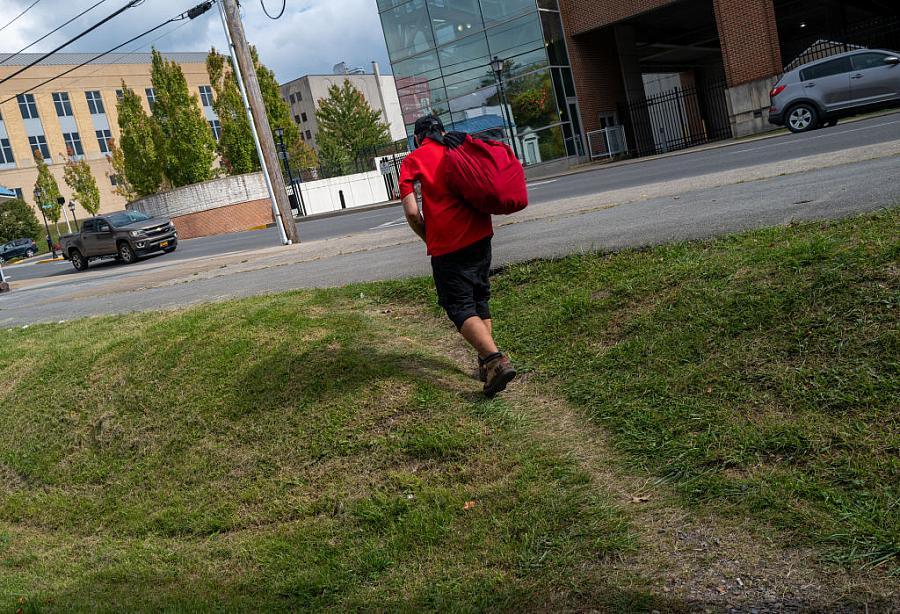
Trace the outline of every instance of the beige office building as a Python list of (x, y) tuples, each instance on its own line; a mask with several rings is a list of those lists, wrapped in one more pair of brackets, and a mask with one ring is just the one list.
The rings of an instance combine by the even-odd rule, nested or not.
[[(71, 194), (62, 177), (67, 151), (88, 160), (100, 190), (102, 213), (124, 208), (125, 200), (113, 192), (115, 179), (108, 157), (110, 139), (119, 140), (117, 105), (123, 82), (140, 96), (148, 113), (152, 110), (154, 95), (151, 83), (151, 55), (146, 53), (114, 54), (78, 69), (45, 85), (40, 84), (89, 60), (94, 54), (57, 54), (0, 85), (0, 185), (12, 189), (34, 206), (33, 191), (37, 173), (32, 151), (40, 150), (68, 201)], [(168, 53), (165, 57), (181, 64), (191, 92), (198, 95), (205, 115), (215, 136), (219, 134), (218, 120), (212, 108), (213, 97), (205, 64), (206, 53)], [(0, 53), (0, 81), (38, 58), (38, 54), (24, 54), (13, 57)], [(75, 213), (79, 218), (87, 214), (78, 206)]]
[(395, 82), (393, 75), (381, 75), (377, 63), (373, 63), (373, 74), (367, 74), (358, 69), (350, 71), (342, 64), (335, 66), (335, 74), (327, 75), (307, 75), (281, 85), (281, 95), (290, 106), (293, 119), (300, 129), (302, 138), (312, 147), (317, 148), (318, 123), (316, 113), (322, 100), (328, 98), (330, 88), (335, 85), (341, 87), (346, 80), (360, 91), (372, 109), (381, 112), (383, 121), (388, 125), (392, 141), (401, 140), (407, 137)]

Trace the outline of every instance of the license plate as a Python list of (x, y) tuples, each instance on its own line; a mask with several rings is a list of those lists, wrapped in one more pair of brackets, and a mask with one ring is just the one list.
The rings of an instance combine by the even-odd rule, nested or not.
[(159, 246), (162, 248), (168, 247), (169, 245), (169, 241), (164, 241), (159, 244)]

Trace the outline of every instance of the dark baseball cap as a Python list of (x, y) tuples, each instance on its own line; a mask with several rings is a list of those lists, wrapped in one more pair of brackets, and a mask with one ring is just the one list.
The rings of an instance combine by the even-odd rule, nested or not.
[(445, 131), (442, 121), (437, 117), (433, 115), (429, 115), (418, 119), (415, 124), (414, 133), (417, 136), (427, 136), (431, 134), (437, 133), (439, 134)]

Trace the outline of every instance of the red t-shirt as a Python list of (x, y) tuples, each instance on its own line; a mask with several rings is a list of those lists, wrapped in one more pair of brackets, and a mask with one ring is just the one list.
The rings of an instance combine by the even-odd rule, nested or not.
[(432, 256), (441, 256), (465, 248), (493, 234), (491, 216), (469, 206), (448, 190), (445, 181), (445, 163), (447, 148), (441, 144), (426, 138), (424, 144), (407, 156), (401, 165), (400, 180), (401, 199), (414, 192), (414, 184), (418, 181), (421, 185), (427, 251)]

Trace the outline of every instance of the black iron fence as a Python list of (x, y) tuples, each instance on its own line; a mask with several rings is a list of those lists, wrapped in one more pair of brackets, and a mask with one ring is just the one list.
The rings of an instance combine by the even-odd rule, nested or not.
[(900, 52), (900, 17), (885, 17), (870, 20), (829, 32), (819, 32), (799, 41), (792, 41), (791, 47), (799, 53), (787, 63), (784, 70), (787, 72), (804, 64), (862, 48), (891, 50)]
[(291, 167), (295, 176), (306, 182), (378, 170), (376, 166), (376, 159), (386, 156), (392, 156), (403, 153), (408, 152), (408, 141), (405, 139), (373, 147), (360, 153), (354, 158), (341, 163), (321, 163), (318, 167), (297, 168), (296, 164), (291, 163)]
[(623, 117), (629, 142), (629, 154), (640, 156), (655, 155), (731, 138), (732, 131), (726, 96), (726, 84), (724, 80), (701, 86), (677, 88), (633, 102), (620, 109), (620, 116)]

